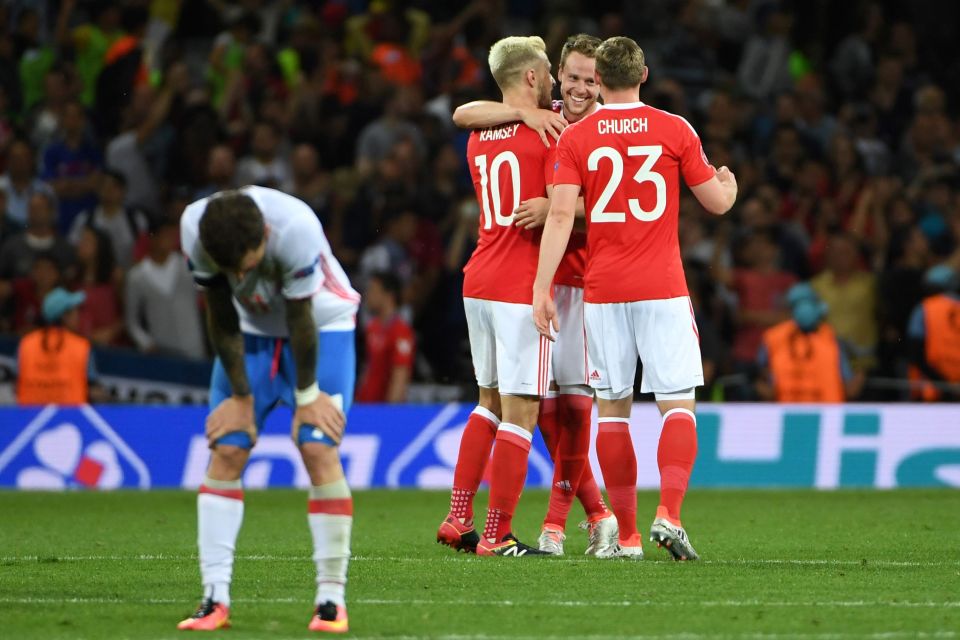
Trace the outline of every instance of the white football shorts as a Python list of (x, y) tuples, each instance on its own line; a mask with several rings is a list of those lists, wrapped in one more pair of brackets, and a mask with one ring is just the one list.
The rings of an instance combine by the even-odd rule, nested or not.
[(465, 297), (464, 303), (473, 363), (478, 386), (488, 388), (498, 388), (501, 394), (543, 397), (548, 390), (551, 370), (552, 342), (539, 335), (533, 322), (532, 305), (501, 302)]
[(554, 344), (553, 361), (553, 375), (557, 386), (564, 387), (589, 384), (584, 313), (583, 288), (555, 284), (553, 288), (553, 298), (557, 312), (557, 318), (560, 328)]
[(704, 383), (698, 332), (690, 299), (686, 297), (606, 304), (584, 303), (587, 340), (589, 379), (599, 398), (613, 400), (627, 397), (633, 390), (638, 356), (643, 365), (641, 392), (669, 395), (688, 392)]

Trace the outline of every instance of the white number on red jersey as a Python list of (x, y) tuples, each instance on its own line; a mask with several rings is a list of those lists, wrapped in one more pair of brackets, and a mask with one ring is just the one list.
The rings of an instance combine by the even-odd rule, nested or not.
[[(512, 226), (514, 217), (514, 212), (520, 205), (520, 167), (518, 157), (511, 151), (504, 151), (495, 156), (489, 167), (489, 175), (487, 168), (487, 154), (475, 156), (475, 163), (479, 171), (482, 196), (482, 205), (484, 217), (484, 229), (491, 229), (494, 219), (499, 226)], [(508, 165), (513, 197), (513, 204), (508, 215), (502, 215), (502, 210), (499, 174), (503, 164)], [(491, 200), (492, 204), (492, 216), (491, 213)]]
[[(656, 202), (652, 210), (647, 211), (641, 208), (639, 200), (635, 198), (628, 199), (628, 206), (633, 217), (644, 222), (652, 222), (662, 216), (666, 208), (666, 182), (661, 174), (652, 169), (662, 154), (662, 145), (651, 145), (649, 146), (632, 146), (627, 149), (628, 156), (644, 156), (643, 164), (632, 178), (638, 183), (652, 182), (656, 190)], [(598, 171), (600, 159), (608, 159), (611, 164), (611, 174), (608, 182), (590, 212), (592, 222), (604, 223), (609, 222), (626, 222), (626, 212), (607, 211), (606, 208), (622, 181), (624, 170), (624, 158), (614, 147), (598, 147), (588, 157), (587, 166), (589, 171)]]

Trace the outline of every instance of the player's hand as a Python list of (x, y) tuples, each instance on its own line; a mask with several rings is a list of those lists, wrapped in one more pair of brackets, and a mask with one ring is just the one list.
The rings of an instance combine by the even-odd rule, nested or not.
[(552, 341), (555, 340), (554, 336), (559, 330), (559, 326), (556, 308), (549, 291), (543, 291), (534, 289), (533, 300), (533, 318), (538, 332), (545, 337)]
[(543, 143), (546, 147), (550, 146), (548, 134), (554, 138), (554, 140), (559, 140), (560, 135), (567, 124), (563, 117), (559, 114), (547, 109), (537, 109), (533, 110), (524, 110), (523, 123), (538, 133)]
[(231, 396), (219, 404), (208, 416), (206, 422), (206, 435), (209, 447), (213, 448), (218, 439), (232, 432), (242, 431), (249, 435), (252, 443), (256, 443), (257, 437), (254, 414), (254, 400), (252, 395), (244, 396)]
[(321, 392), (313, 402), (297, 407), (294, 413), (293, 417), (291, 434), (295, 443), (299, 444), (298, 438), (300, 427), (305, 424), (320, 430), (337, 444), (341, 443), (345, 426), (345, 416), (337, 402), (328, 394)]
[(716, 176), (719, 182), (725, 186), (730, 185), (735, 189), (737, 186), (736, 178), (732, 171), (731, 172), (727, 166), (723, 166), (716, 172)]
[(549, 199), (545, 197), (538, 197), (522, 201), (514, 213), (514, 223), (518, 228), (525, 229), (531, 229), (544, 226), (549, 210)]

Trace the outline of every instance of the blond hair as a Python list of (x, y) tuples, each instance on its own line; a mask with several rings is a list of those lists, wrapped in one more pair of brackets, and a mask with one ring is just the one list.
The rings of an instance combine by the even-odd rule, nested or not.
[(596, 71), (603, 86), (613, 90), (626, 89), (638, 86), (642, 83), (645, 69), (645, 60), (643, 51), (635, 41), (627, 37), (620, 36), (609, 38), (601, 43), (596, 50)]
[(523, 73), (532, 68), (538, 63), (550, 64), (546, 54), (546, 46), (544, 40), (537, 36), (512, 36), (501, 39), (492, 45), (488, 58), (488, 63), (494, 79), (501, 90), (506, 90), (519, 81)]

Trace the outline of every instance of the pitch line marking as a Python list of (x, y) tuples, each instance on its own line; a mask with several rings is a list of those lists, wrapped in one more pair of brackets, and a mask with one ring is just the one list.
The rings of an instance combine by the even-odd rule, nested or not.
[[(960, 561), (904, 561), (882, 560), (790, 559), (729, 559), (727, 560), (700, 560), (696, 564), (725, 566), (778, 565), (811, 566), (854, 566), (890, 568), (903, 567), (960, 567)], [(52, 562), (121, 561), (196, 561), (198, 556), (185, 554), (134, 554), (129, 555), (89, 555), (47, 556), (29, 555), (0, 557), (0, 563), (23, 562)], [(468, 556), (450, 556), (421, 558), (355, 555), (350, 560), (358, 562), (443, 563), (462, 563), (489, 562), (485, 559)], [(236, 556), (237, 561), (302, 562), (311, 562), (310, 556), (292, 556), (254, 554)], [(598, 559), (569, 557), (562, 560), (549, 560), (547, 561), (567, 564), (586, 563), (598, 563)]]
[[(861, 600), (843, 601), (789, 601), (733, 600), (671, 602), (661, 601), (539, 601), (490, 600), (486, 601), (464, 600), (398, 599), (357, 598), (349, 600), (353, 604), (388, 606), (427, 606), (431, 605), (454, 606), (464, 605), (510, 607), (521, 604), (530, 606), (575, 608), (592, 607), (621, 608), (679, 606), (716, 608), (733, 607), (769, 607), (780, 608), (829, 607), (846, 608), (883, 607), (906, 608), (960, 608), (960, 601), (865, 601)], [(76, 597), (57, 598), (51, 597), (0, 597), (0, 603), (11, 604), (135, 604), (156, 605), (193, 603), (195, 599), (181, 598), (122, 598)], [(258, 597), (254, 598), (234, 598), (233, 601), (241, 603), (296, 603), (305, 602), (305, 598), (283, 597)]]

